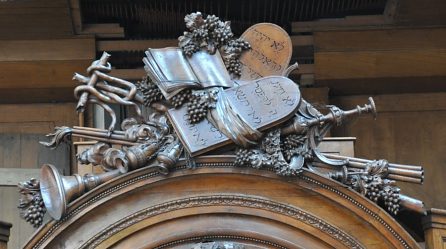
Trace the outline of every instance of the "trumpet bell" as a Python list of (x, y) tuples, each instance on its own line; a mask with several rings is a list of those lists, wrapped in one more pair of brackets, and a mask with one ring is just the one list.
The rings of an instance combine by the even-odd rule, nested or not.
[(46, 163), (41, 169), (40, 190), (44, 204), (50, 216), (57, 220), (60, 220), (66, 212), (67, 206), (71, 201), (88, 191), (103, 183), (116, 177), (121, 174), (120, 170), (118, 169), (96, 175), (90, 174), (83, 175), (83, 177), (77, 174), (70, 176), (61, 176), (56, 167)]
[(57, 169), (53, 165), (45, 164), (41, 169), (40, 191), (46, 208), (50, 216), (57, 220), (59, 220), (66, 211), (67, 203), (65, 192), (62, 179)]

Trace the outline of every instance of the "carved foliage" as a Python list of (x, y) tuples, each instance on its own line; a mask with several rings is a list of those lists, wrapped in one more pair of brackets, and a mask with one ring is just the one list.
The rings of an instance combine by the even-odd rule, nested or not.
[(109, 171), (115, 169), (119, 169), (123, 173), (127, 172), (128, 168), (128, 162), (123, 151), (115, 148), (110, 148), (110, 145), (105, 143), (96, 143), (96, 144), (76, 156), (79, 163), (83, 164), (87, 164), (100, 165), (105, 169), (103, 170)]
[(257, 146), (253, 149), (247, 149), (239, 148), (236, 152), (236, 159), (234, 164), (238, 166), (249, 166), (254, 168), (269, 167), (273, 168), (277, 174), (282, 175), (296, 175), (302, 172), (303, 161), (301, 162), (297, 162), (288, 158), (289, 162), (286, 161), (284, 156), (282, 152), (281, 144), (280, 129), (276, 129), (267, 133), (263, 138), (261, 142), (260, 146)]

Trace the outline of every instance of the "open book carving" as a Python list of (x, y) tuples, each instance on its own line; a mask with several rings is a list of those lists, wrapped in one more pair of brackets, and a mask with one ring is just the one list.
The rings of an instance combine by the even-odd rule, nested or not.
[(210, 54), (205, 51), (200, 51), (196, 53), (191, 57), (187, 57), (180, 48), (173, 47), (158, 49), (147, 49), (146, 56), (143, 60), (146, 71), (151, 80), (157, 84), (166, 99), (170, 99), (182, 90), (189, 88), (205, 88), (217, 86), (222, 87), (232, 87), (233, 83), (229, 75), (218, 51), (214, 54)]

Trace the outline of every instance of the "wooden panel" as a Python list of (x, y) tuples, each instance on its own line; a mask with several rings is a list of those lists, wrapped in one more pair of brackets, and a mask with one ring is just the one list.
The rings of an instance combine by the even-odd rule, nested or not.
[[(70, 146), (63, 145), (55, 150), (51, 150), (39, 144), (38, 140), (46, 140), (45, 134), (53, 131), (55, 126), (66, 125), (77, 125), (77, 116), (74, 103), (68, 104), (43, 104), (21, 105), (0, 105), (0, 116), (2, 117), (0, 121), (0, 185), (15, 185), (18, 181), (22, 181), (30, 177), (35, 177), (39, 175), (39, 168), (44, 163), (52, 163), (58, 167), (65, 174), (70, 174)], [(19, 196), (16, 186), (0, 186), (0, 218), (13, 224), (10, 241), (7, 246), (10, 248), (20, 248), (34, 230), (31, 226), (20, 219), (17, 207)]]
[(0, 76), (0, 89), (5, 88), (49, 88), (54, 87), (59, 88), (70, 87), (74, 88), (78, 83), (72, 80), (73, 74), (75, 72), (84, 73), (87, 67), (91, 65), (91, 60), (72, 60), (68, 61), (41, 61), (19, 62), (0, 62), (0, 70), (2, 73)]
[(65, 37), (73, 34), (72, 26), (68, 3), (67, 1), (59, 0), (51, 1), (42, 0), (38, 1), (19, 1), (22, 2), (34, 2), (32, 3), (19, 3), (16, 1), (12, 1), (9, 3), (2, 3), (0, 9), (0, 30), (3, 30), (0, 34), (0, 39), (35, 39), (47, 37)]
[[(0, 109), (1, 123), (43, 122), (52, 122), (56, 125), (65, 125), (69, 126), (77, 124), (77, 116), (75, 110), (75, 103), (60, 103), (58, 104), (48, 104), (8, 105), (0, 105)], [(16, 131), (25, 132), (21, 127), (17, 127)], [(47, 129), (43, 131), (45, 133), (52, 130), (51, 126)], [(8, 132), (13, 132), (13, 130), (9, 130)]]
[(293, 46), (293, 50), (297, 47), (313, 46), (314, 41), (312, 35), (293, 35), (295, 36), (290, 36)]
[(96, 51), (95, 48), (95, 42), (94, 38), (81, 38), (79, 39), (62, 39), (40, 40), (0, 40), (0, 61), (27, 61), (64, 60), (90, 60), (94, 59)]
[[(63, 104), (53, 105), (49, 104), (33, 105), (0, 105), (0, 112), (3, 118), (0, 124), (0, 168), (20, 168), (24, 169), (31, 168), (38, 168), (45, 163), (51, 163), (55, 165), (66, 174), (70, 174), (70, 162), (71, 158), (70, 150), (70, 146), (63, 144), (55, 150), (50, 150), (37, 142), (48, 140), (45, 135), (53, 131), (56, 126), (66, 125), (70, 126), (78, 124), (77, 115), (74, 110), (75, 104)], [(0, 175), (1, 178), (5, 178), (0, 182), (6, 182), (8, 177)], [(33, 174), (31, 170), (28, 174)]]
[(410, 29), (398, 29), (380, 30), (358, 31), (317, 32), (313, 33), (315, 42), (314, 46), (315, 52), (340, 51), (391, 50), (412, 49), (440, 49), (446, 47), (446, 28), (430, 28), (420, 29), (412, 28)]
[[(51, 150), (39, 144), (39, 141), (48, 141), (44, 134), (31, 134), (9, 133), (0, 133), (0, 168), (8, 168), (35, 169), (46, 163), (49, 163), (54, 165), (60, 169), (63, 174), (70, 174), (70, 161), (71, 155), (70, 150), (70, 146), (62, 143), (57, 149)], [(35, 176), (35, 171), (24, 172), (11, 170), (10, 174), (12, 175), (6, 174), (0, 175), (0, 185), (3, 183), (10, 185), (12, 180), (11, 176), (15, 175), (18, 176), (22, 173), (26, 175), (27, 174)]]
[(443, 83), (446, 78), (446, 29), (438, 28), (424, 29), (399, 29), (338, 32), (318, 32), (314, 33), (315, 63), (315, 79), (316, 85), (330, 87), (332, 95), (375, 93), (416, 92), (426, 92), (441, 91), (446, 89)]
[(329, 30), (341, 30), (364, 29), (369, 29), (380, 28), (389, 24), (385, 17), (381, 15), (371, 15), (369, 16), (366, 15), (362, 16), (348, 16), (345, 18), (328, 19), (323, 19), (315, 21), (299, 22), (292, 22), (292, 33), (294, 34), (304, 32), (326, 31)]
[[(442, 111), (446, 110), (446, 93), (442, 92), (437, 93), (411, 94), (378, 95), (374, 96), (373, 95), (378, 113), (378, 118), (380, 113), (397, 112), (409, 111), (412, 112), (435, 111)], [(354, 107), (357, 103), (366, 102), (367, 100), (367, 96), (361, 95), (352, 96), (336, 97), (330, 99), (330, 101), (337, 104), (341, 106)]]
[(323, 88), (300, 88), (301, 94), (302, 94), (302, 98), (306, 100), (308, 102), (317, 107), (322, 107), (328, 104), (329, 103), (328, 96), (329, 90), (330, 89), (326, 88), (321, 87)]
[[(425, 180), (423, 185), (399, 183), (403, 193), (424, 201), (428, 207), (446, 208), (446, 185), (444, 178), (446, 171), (444, 164), (446, 160), (446, 125), (446, 93), (429, 94), (391, 95), (377, 96), (375, 100), (377, 105), (378, 115), (375, 121), (370, 117), (361, 117), (334, 131), (334, 136), (357, 136), (355, 151), (357, 157), (374, 158), (378, 159), (383, 158), (396, 163), (423, 165), (425, 170)], [(338, 105), (342, 108), (351, 108), (366, 101), (366, 96), (354, 96), (352, 97), (338, 97), (332, 100), (333, 104)]]
[(446, 210), (442, 209), (431, 208), (428, 212), (427, 216), (423, 217), (423, 227), (425, 235), (426, 247), (428, 249), (446, 249)]
[(391, 94), (414, 93), (421, 93), (442, 92), (446, 92), (446, 75), (444, 76), (412, 77), (396, 77), (390, 78), (386, 77), (382, 78), (369, 78), (335, 79), (319, 80), (315, 82), (315, 86), (320, 87), (329, 87), (331, 96), (336, 96), (370, 94), (376, 95), (381, 94)]
[(0, 105), (0, 114), (4, 117), (0, 123), (0, 168), (38, 168), (45, 163), (51, 163), (55, 165), (59, 168), (66, 174), (70, 174), (70, 146), (63, 144), (55, 150), (49, 150), (37, 142), (48, 140), (45, 135), (53, 131), (56, 126), (66, 125), (70, 126), (78, 124), (77, 115), (74, 110), (74, 104), (69, 104), (11, 105)]
[(1, 202), (0, 209), (0, 215), (1, 219), (8, 222), (13, 224), (13, 225), (10, 231), (11, 232), (8, 244), (8, 249), (14, 249), (21, 248), (22, 246), (27, 240), (35, 230), (33, 227), (20, 218), (19, 213), (17, 207), (19, 198), (19, 194), (16, 186), (0, 186), (0, 198)]
[(324, 139), (318, 147), (321, 152), (326, 153), (335, 154), (344, 156), (353, 157), (355, 156), (354, 149), (354, 143), (356, 139), (353, 137), (326, 137), (328, 138), (324, 138)]
[(446, 15), (446, 2), (442, 0), (426, 0), (422, 1), (416, 0), (400, 0), (398, 6), (397, 13), (394, 19), (395, 23), (418, 25), (437, 25), (446, 24), (446, 19), (444, 18)]
[(111, 71), (110, 75), (119, 78), (129, 80), (141, 80), (146, 74), (145, 70), (142, 68), (139, 68), (135, 69), (116, 69)]
[(0, 94), (0, 103), (27, 103), (31, 102), (74, 101), (73, 92), (74, 87), (78, 85), (78, 82), (72, 80), (73, 73), (77, 72), (85, 74), (86, 69), (94, 59), (96, 54), (94, 37), (81, 37), (70, 39), (32, 40), (0, 40), (0, 72), (0, 89), (3, 89)]
[(5, 1), (0, 4), (0, 9), (4, 9), (25, 8), (38, 8), (42, 7), (55, 8), (62, 8), (66, 6), (66, 1), (60, 0), (34, 0), (32, 1)]
[(87, 24), (83, 25), (82, 29), (81, 34), (85, 34), (94, 35), (99, 38), (123, 38), (125, 37), (124, 30), (119, 24), (115, 23), (107, 23), (105, 24)]
[(0, 104), (18, 104), (41, 103), (54, 103), (69, 102), (73, 102), (77, 101), (74, 96), (73, 91), (73, 87), (64, 88), (54, 87), (49, 88), (5, 88), (0, 91)]
[(27, 169), (7, 168), (0, 168), (0, 175), (3, 177), (0, 177), (0, 186), (17, 186), (17, 182), (22, 182), (30, 179), (31, 178), (39, 179), (40, 177), (40, 169)]
[(316, 80), (368, 78), (403, 77), (440, 76), (446, 75), (446, 48), (444, 49), (418, 49), (379, 51), (325, 52), (315, 52), (315, 78)]

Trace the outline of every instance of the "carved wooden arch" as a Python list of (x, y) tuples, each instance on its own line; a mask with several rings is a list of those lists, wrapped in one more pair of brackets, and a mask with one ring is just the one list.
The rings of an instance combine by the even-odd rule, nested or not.
[(198, 243), (205, 241), (227, 241), (244, 245), (248, 248), (418, 248), (418, 244), (396, 221), (383, 210), (354, 191), (339, 183), (313, 173), (306, 171), (299, 177), (285, 178), (268, 171), (234, 167), (232, 162), (234, 158), (229, 155), (197, 158), (197, 169), (187, 169), (184, 162), (180, 162), (167, 177), (148, 168), (144, 168), (124, 175), (98, 187), (70, 205), (67, 215), (60, 221), (51, 221), (42, 226), (26, 244), (26, 248), (192, 248)]

